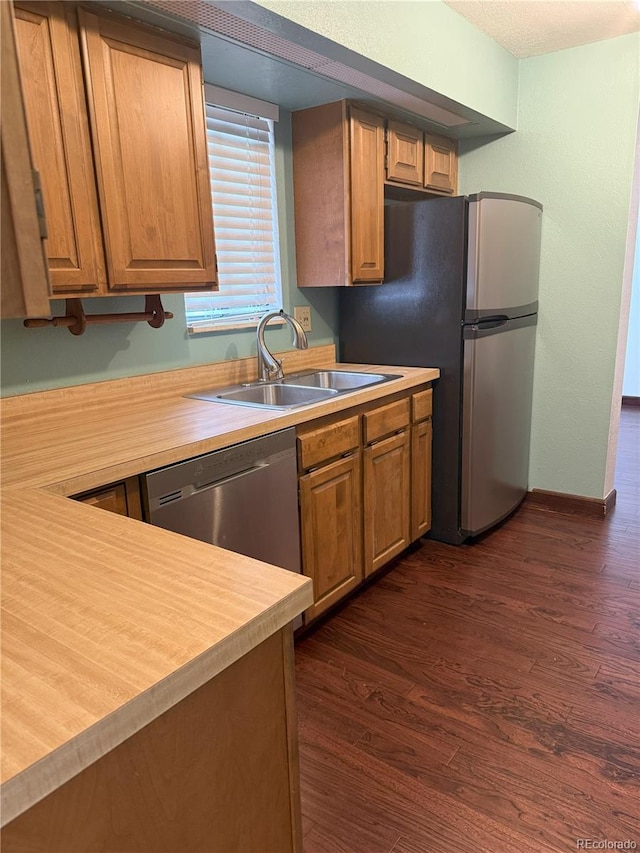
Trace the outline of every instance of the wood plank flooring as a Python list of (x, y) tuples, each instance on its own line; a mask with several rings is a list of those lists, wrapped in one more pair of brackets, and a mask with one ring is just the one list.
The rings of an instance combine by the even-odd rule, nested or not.
[(623, 408), (616, 484), (618, 500), (612, 515), (600, 520), (523, 506), (509, 521), (473, 546), (454, 547), (428, 540), (396, 562), (390, 571), (296, 644), (304, 845), (305, 853), (530, 853), (577, 850), (577, 840), (634, 842), (640, 850), (640, 407)]

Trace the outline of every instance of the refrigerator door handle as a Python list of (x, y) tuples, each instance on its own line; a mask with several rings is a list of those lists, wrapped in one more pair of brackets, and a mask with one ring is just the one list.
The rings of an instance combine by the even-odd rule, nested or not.
[(504, 314), (499, 315), (494, 315), (483, 318), (470, 325), (476, 331), (480, 331), (486, 329), (491, 329), (503, 325), (509, 321), (509, 316)]
[(502, 315), (498, 315), (486, 318), (479, 322), (463, 326), (463, 339), (468, 340), (476, 339), (502, 333), (504, 331), (510, 331), (529, 326), (535, 326), (537, 322), (537, 314), (516, 318), (510, 318)]

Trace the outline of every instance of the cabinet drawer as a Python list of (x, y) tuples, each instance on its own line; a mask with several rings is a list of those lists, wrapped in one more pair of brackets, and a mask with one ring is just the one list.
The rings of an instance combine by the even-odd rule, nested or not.
[(401, 429), (409, 424), (409, 397), (378, 408), (363, 415), (363, 421), (364, 443), (367, 444)]
[(412, 395), (412, 422), (416, 423), (432, 415), (432, 390), (429, 389)]
[(307, 470), (331, 459), (345, 454), (359, 446), (359, 419), (357, 415), (327, 426), (297, 436), (300, 470)]

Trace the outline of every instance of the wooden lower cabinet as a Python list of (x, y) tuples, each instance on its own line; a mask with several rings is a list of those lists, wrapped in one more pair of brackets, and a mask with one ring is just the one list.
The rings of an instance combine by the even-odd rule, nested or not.
[(411, 494), (411, 541), (414, 541), (427, 533), (431, 527), (431, 489), (432, 467), (432, 424), (430, 419), (412, 426), (411, 433), (411, 473), (412, 477)]
[(2, 853), (77, 853), (90, 850), (105, 853), (199, 853), (206, 851), (298, 853), (302, 851), (292, 637), (290, 627), (279, 631), (7, 825), (2, 830)]
[(369, 575), (410, 545), (410, 513), (411, 509), (410, 446), (409, 430), (398, 433), (364, 448), (364, 538), (365, 576)]
[(114, 513), (142, 520), (142, 512), (138, 477), (131, 477), (123, 481), (76, 496), (76, 500)]
[(362, 580), (361, 536), (362, 525), (360, 491), (360, 451), (303, 475), (299, 480), (303, 563), (303, 573), (313, 579), (314, 593), (314, 604), (304, 613), (308, 620), (313, 619), (357, 586)]
[(362, 405), (334, 417), (299, 428), (297, 437), (303, 573), (313, 579), (315, 604), (305, 612), (306, 623), (310, 622), (354, 589), (367, 577), (382, 567), (431, 528), (431, 436), (432, 390), (423, 386), (421, 390), (390, 396), (386, 400)]

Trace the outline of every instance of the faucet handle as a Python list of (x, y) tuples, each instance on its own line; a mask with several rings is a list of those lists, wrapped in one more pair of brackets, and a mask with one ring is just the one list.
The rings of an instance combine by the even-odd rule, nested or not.
[(271, 368), (267, 366), (267, 370), (270, 378), (278, 379), (283, 377), (282, 366), (282, 361), (278, 359), (272, 354), (272, 358), (276, 366)]

